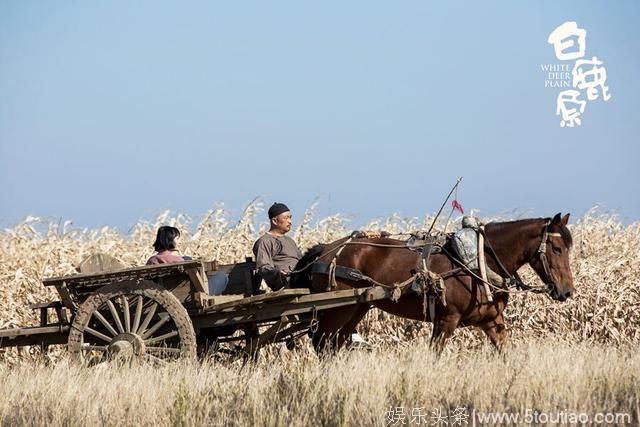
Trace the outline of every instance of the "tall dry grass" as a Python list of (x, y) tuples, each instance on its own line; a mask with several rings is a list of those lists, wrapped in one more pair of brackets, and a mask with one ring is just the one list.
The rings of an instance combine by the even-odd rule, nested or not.
[[(305, 352), (272, 352), (254, 364), (243, 367), (241, 363), (220, 364), (208, 361), (200, 365), (176, 364), (164, 368), (103, 366), (99, 368), (81, 368), (61, 362), (47, 366), (30, 361), (11, 368), (0, 365), (0, 425), (82, 426), (87, 425), (234, 425), (297, 426), (388, 425), (389, 410), (406, 416), (393, 425), (437, 425), (435, 415), (445, 416), (452, 426), (455, 413), (467, 416), (465, 425), (473, 425), (470, 416), (506, 412), (523, 418), (534, 411), (547, 414), (574, 413), (594, 417), (599, 413), (619, 414), (618, 423), (637, 424), (640, 393), (640, 357), (633, 347), (580, 344), (560, 344), (550, 341), (519, 344), (503, 357), (498, 356), (487, 346), (476, 352), (455, 345), (439, 358), (419, 339), (404, 347), (385, 346), (370, 353), (348, 352), (323, 360)], [(411, 422), (410, 414), (417, 411), (425, 417)]]

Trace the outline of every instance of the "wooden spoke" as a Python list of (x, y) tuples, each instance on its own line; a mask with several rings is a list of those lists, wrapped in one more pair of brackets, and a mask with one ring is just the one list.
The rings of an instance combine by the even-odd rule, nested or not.
[(110, 337), (89, 327), (85, 327), (85, 332), (86, 332), (108, 343), (112, 342), (111, 337)]
[(122, 298), (124, 317), (124, 328), (126, 333), (128, 333), (131, 331), (131, 327), (130, 310), (128, 299), (125, 295)]
[(149, 345), (158, 342), (177, 336), (179, 334), (177, 330), (175, 330), (170, 332), (163, 335), (146, 340), (145, 339), (145, 344)]
[(153, 353), (180, 354), (182, 349), (170, 347), (147, 347), (144, 349), (148, 352)]
[(156, 311), (158, 305), (155, 301), (150, 307), (144, 320), (142, 324), (136, 332), (139, 335), (144, 332), (147, 328), (153, 317)]
[(170, 320), (170, 316), (166, 313), (153, 327), (148, 330), (142, 335), (142, 339), (145, 340), (158, 330), (163, 325)]
[(114, 336), (118, 335), (118, 333), (113, 327), (104, 317), (97, 309), (93, 314), (108, 331)]
[(124, 329), (118, 313), (112, 301), (111, 300), (107, 300), (107, 304), (116, 323), (117, 328), (120, 333), (124, 333)]
[(142, 315), (143, 301), (144, 303), (143, 296), (139, 295), (137, 299), (136, 311), (135, 312), (133, 325), (132, 325), (131, 329), (134, 333), (137, 332), (139, 327)]

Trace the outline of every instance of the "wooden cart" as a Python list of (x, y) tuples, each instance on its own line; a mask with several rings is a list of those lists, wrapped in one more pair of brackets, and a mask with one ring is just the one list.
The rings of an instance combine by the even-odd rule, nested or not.
[[(87, 273), (47, 279), (43, 281), (44, 285), (55, 287), (61, 300), (31, 306), (40, 312), (40, 322), (38, 326), (0, 330), (0, 347), (39, 345), (45, 353), (49, 345), (66, 344), (72, 356), (84, 361), (98, 361), (124, 357), (135, 357), (154, 362), (181, 357), (192, 358), (207, 351), (214, 352), (220, 351), (254, 355), (266, 344), (285, 341), (291, 345), (298, 338), (312, 331), (318, 320), (328, 309), (369, 302), (390, 297), (390, 290), (380, 287), (373, 287), (312, 294), (306, 289), (288, 289), (253, 296), (256, 286), (255, 263), (248, 258), (245, 262), (228, 265), (219, 265), (214, 261), (192, 261)], [(223, 271), (229, 279), (223, 295), (213, 296), (208, 293), (208, 278)]]

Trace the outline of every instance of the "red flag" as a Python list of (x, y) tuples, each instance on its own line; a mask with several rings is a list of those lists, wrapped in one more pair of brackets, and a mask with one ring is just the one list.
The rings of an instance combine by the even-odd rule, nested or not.
[(456, 210), (460, 211), (461, 214), (464, 214), (464, 211), (462, 206), (458, 201), (454, 199), (452, 202), (452, 206), (454, 210)]

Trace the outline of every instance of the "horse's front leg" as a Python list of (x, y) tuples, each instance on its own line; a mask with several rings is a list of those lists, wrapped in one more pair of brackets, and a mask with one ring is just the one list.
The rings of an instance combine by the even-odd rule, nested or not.
[(430, 342), (431, 348), (435, 350), (437, 354), (441, 354), (445, 346), (448, 339), (452, 336), (460, 321), (460, 314), (445, 314), (442, 316), (435, 315), (437, 316), (433, 323), (433, 330), (431, 340)]
[(481, 327), (482, 329), (488, 337), (497, 350), (501, 353), (503, 349), (507, 339), (507, 332), (502, 313), (494, 319), (485, 323)]
[(369, 305), (362, 304), (357, 306), (343, 307), (327, 310), (323, 312), (318, 324), (317, 329), (312, 337), (312, 341), (314, 348), (318, 354), (329, 354), (334, 353), (340, 349), (345, 343), (353, 330), (369, 309)]

